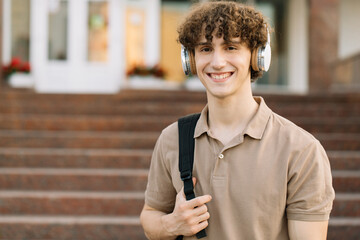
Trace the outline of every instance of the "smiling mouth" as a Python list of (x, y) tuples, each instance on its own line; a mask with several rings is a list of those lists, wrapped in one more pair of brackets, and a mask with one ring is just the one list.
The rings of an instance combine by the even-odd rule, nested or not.
[(232, 72), (229, 72), (225, 73), (210, 73), (207, 75), (215, 81), (218, 82), (226, 81), (225, 80), (233, 74)]

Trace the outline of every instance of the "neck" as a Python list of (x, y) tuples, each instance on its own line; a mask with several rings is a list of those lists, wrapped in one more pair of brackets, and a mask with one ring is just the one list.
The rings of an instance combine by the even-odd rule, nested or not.
[(258, 107), (257, 103), (254, 99), (252, 94), (251, 87), (249, 89), (232, 95), (225, 98), (217, 98), (208, 94), (208, 102), (209, 116), (208, 116), (210, 131), (211, 129), (212, 134), (224, 144), (232, 139), (236, 135), (242, 132), (256, 112)]

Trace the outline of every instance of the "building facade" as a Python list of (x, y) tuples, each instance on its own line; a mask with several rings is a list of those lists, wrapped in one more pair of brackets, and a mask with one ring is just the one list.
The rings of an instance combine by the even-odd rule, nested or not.
[[(165, 82), (181, 84), (188, 81), (182, 72), (180, 58), (180, 46), (176, 40), (177, 35), (176, 28), (182, 17), (195, 1), (183, 0), (2, 0), (2, 32), (1, 47), (2, 63), (7, 65), (14, 57), (31, 63), (31, 72), (28, 76), (29, 86), (40, 92), (105, 93), (115, 93), (124, 88), (131, 86), (132, 78), (128, 75), (136, 68), (149, 69), (155, 67), (160, 68)], [(272, 64), (269, 72), (253, 86), (255, 90), (269, 92), (284, 92), (305, 94), (309, 92), (352, 91), (359, 89), (360, 81), (358, 72), (360, 59), (360, 33), (354, 25), (359, 21), (360, 3), (355, 0), (251, 0), (241, 2), (253, 5), (265, 14), (274, 30), (271, 37), (272, 55)]]

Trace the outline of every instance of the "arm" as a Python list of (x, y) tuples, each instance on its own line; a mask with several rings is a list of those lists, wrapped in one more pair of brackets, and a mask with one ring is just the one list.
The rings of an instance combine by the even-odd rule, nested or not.
[(328, 224), (328, 221), (315, 222), (299, 221), (293, 220), (289, 220), (288, 223), (288, 227), (289, 235), (291, 240), (326, 240)]
[(140, 217), (141, 223), (144, 229), (145, 234), (148, 239), (175, 239), (176, 235), (172, 234), (169, 232), (167, 232), (166, 228), (163, 226), (162, 217), (166, 215), (166, 213), (164, 213), (153, 208), (152, 208), (145, 204), (141, 213)]
[(187, 202), (184, 194), (183, 189), (177, 194), (173, 213), (167, 214), (151, 207), (145, 204), (141, 214), (140, 219), (146, 235), (149, 239), (175, 239), (178, 235), (191, 236), (203, 229), (207, 227), (209, 218), (210, 216), (207, 210), (205, 203), (209, 202), (212, 198), (208, 195), (200, 196)]

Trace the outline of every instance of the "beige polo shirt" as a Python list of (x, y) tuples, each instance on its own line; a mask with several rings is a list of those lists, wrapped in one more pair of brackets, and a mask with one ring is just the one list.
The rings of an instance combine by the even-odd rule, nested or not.
[[(212, 195), (212, 201), (207, 204), (210, 215), (209, 224), (207, 230), (208, 237), (203, 239), (220, 240), (250, 240), (282, 240), (288, 239), (287, 220), (314, 221), (328, 221), (334, 196), (330, 166), (326, 153), (320, 143), (309, 133), (282, 117), (272, 112), (267, 106), (262, 98), (255, 98), (259, 105), (257, 112), (242, 134), (238, 135), (225, 146), (219, 141), (212, 137), (207, 123), (208, 107), (203, 109), (195, 130), (195, 149), (193, 174), (197, 179), (195, 190), (195, 196), (207, 194)], [(183, 186), (178, 167), (178, 128), (176, 122), (163, 130), (157, 142), (153, 153), (145, 197), (146, 204), (165, 213), (171, 213), (174, 207), (176, 194)], [(194, 235), (183, 239), (197, 239)]]

